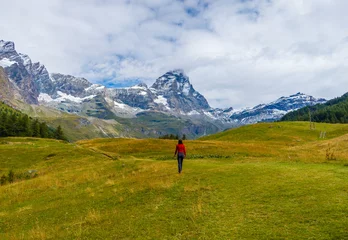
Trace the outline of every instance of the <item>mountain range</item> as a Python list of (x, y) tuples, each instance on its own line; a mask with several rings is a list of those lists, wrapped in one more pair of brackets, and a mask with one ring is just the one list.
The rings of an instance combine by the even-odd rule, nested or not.
[[(326, 102), (326, 99), (317, 99), (302, 93), (298, 93), (287, 97), (282, 97), (275, 101), (267, 104), (261, 104), (253, 108), (239, 110), (235, 110), (231, 107), (226, 109), (212, 108), (204, 96), (195, 90), (183, 70), (176, 70), (170, 71), (159, 77), (150, 87), (142, 83), (128, 88), (108, 88), (98, 84), (94, 84), (84, 78), (56, 73), (50, 73), (42, 63), (33, 63), (30, 57), (25, 54), (18, 53), (13, 42), (0, 40), (0, 99), (5, 102), (35, 117), (40, 117), (53, 124), (63, 123), (71, 134), (71, 138), (76, 139), (95, 137), (157, 137), (161, 135), (170, 133), (179, 134), (185, 134), (192, 138), (221, 131), (225, 129), (244, 124), (249, 124), (264, 121), (273, 121), (278, 120), (287, 113), (300, 108)], [(84, 133), (80, 133), (79, 137), (73, 137), (75, 132), (86, 128), (90, 129)], [(91, 136), (90, 131), (95, 132)]]

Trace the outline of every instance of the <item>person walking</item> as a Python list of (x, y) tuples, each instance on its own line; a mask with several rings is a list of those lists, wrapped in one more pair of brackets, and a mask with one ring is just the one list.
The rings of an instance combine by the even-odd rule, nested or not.
[(174, 156), (175, 157), (177, 153), (178, 169), (178, 173), (181, 173), (182, 169), (183, 161), (186, 156), (186, 150), (184, 145), (182, 141), (183, 140), (179, 140), (177, 146), (176, 144), (176, 148)]

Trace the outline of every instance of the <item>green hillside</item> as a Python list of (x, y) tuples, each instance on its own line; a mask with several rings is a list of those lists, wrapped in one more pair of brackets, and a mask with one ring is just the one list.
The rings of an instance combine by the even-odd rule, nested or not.
[(303, 108), (289, 113), (282, 117), (281, 121), (308, 121), (311, 116), (311, 120), (315, 122), (338, 123), (348, 123), (348, 92), (342, 96), (338, 98), (333, 99), (329, 101), (324, 104), (320, 104)]
[(61, 111), (43, 106), (23, 104), (24, 103), (18, 103), (18, 106), (22, 111), (30, 116), (34, 117), (46, 122), (50, 125), (56, 127), (60, 125), (63, 129), (65, 134), (69, 141), (75, 141), (83, 139), (88, 139), (104, 137), (114, 137), (119, 136), (128, 137), (128, 135), (120, 133), (122, 129), (122, 126), (114, 120), (106, 120), (90, 117), (84, 117), (73, 114), (69, 114)]
[(300, 141), (305, 143), (309, 141), (317, 140), (321, 132), (326, 131), (326, 138), (334, 138), (343, 134), (348, 133), (348, 124), (336, 124), (319, 123), (315, 124), (315, 129), (310, 129), (310, 122), (276, 122), (274, 123), (261, 123), (252, 125), (248, 125), (237, 128), (226, 130), (226, 131), (211, 135), (200, 138), (200, 140), (210, 140), (227, 141), (238, 142), (261, 141), (259, 142), (268, 141), (284, 142), (293, 141)]
[(60, 126), (57, 126), (57, 129), (50, 127), (44, 122), (31, 118), (27, 115), (13, 108), (2, 102), (0, 102), (0, 137), (16, 136), (25, 137), (30, 137), (53, 138), (62, 140), (66, 140), (64, 134)]
[[(251, 125), (192, 141), (185, 141), (188, 155), (184, 162), (183, 174), (178, 174), (176, 161), (173, 157), (176, 141), (155, 139), (100, 139), (80, 141), (74, 144), (53, 140), (29, 138), (0, 138), (0, 175), (7, 179), (10, 171), (14, 172), (14, 183), (5, 182), (0, 188), (0, 239), (347, 239), (348, 189), (348, 125), (330, 124), (317, 124), (315, 130), (309, 130), (309, 122), (282, 122)], [(327, 131), (326, 138), (319, 138), (321, 131)]]

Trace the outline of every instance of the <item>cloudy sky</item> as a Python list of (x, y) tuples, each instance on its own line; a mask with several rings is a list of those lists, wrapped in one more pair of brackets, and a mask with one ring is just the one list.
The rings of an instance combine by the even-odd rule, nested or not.
[(91, 81), (109, 86), (124, 86), (141, 81), (151, 86), (156, 78), (173, 69), (184, 69), (195, 89), (204, 95), (213, 107), (232, 107), (237, 108), (250, 107), (275, 100), (279, 97), (301, 92), (318, 97), (333, 98), (348, 92), (348, 0), (342, 0), (29, 0), (0, 0), (1, 11), (0, 20), (0, 39), (14, 41), (18, 51), (29, 55), (33, 60), (43, 62), (50, 72), (58, 72), (87, 78)]

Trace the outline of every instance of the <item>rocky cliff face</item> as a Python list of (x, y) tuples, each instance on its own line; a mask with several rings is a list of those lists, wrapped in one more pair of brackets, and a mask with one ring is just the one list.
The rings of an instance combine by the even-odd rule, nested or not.
[(94, 85), (87, 80), (83, 78), (78, 78), (70, 75), (66, 75), (54, 73), (55, 74), (51, 74), (52, 83), (56, 91), (59, 91), (72, 96), (82, 98), (88, 96), (88, 88)]
[(107, 89), (107, 96), (113, 100), (119, 103), (127, 105), (132, 108), (137, 108), (143, 110), (153, 110), (157, 109), (157, 104), (155, 103), (156, 95), (148, 88), (146, 84), (140, 84), (135, 86), (127, 88), (119, 89)]
[[(22, 97), (27, 103), (34, 104), (38, 104), (38, 98), (40, 90), (39, 85), (35, 82), (36, 78), (40, 79), (40, 75), (36, 73), (39, 71), (39, 63), (35, 64), (32, 64), (31, 60), (25, 55), (17, 53), (15, 49), (15, 44), (12, 42), (7, 42), (0, 39), (0, 66), (4, 68), (7, 75), (14, 83), (18, 88)], [(42, 68), (40, 72), (41, 74), (44, 70)]]

